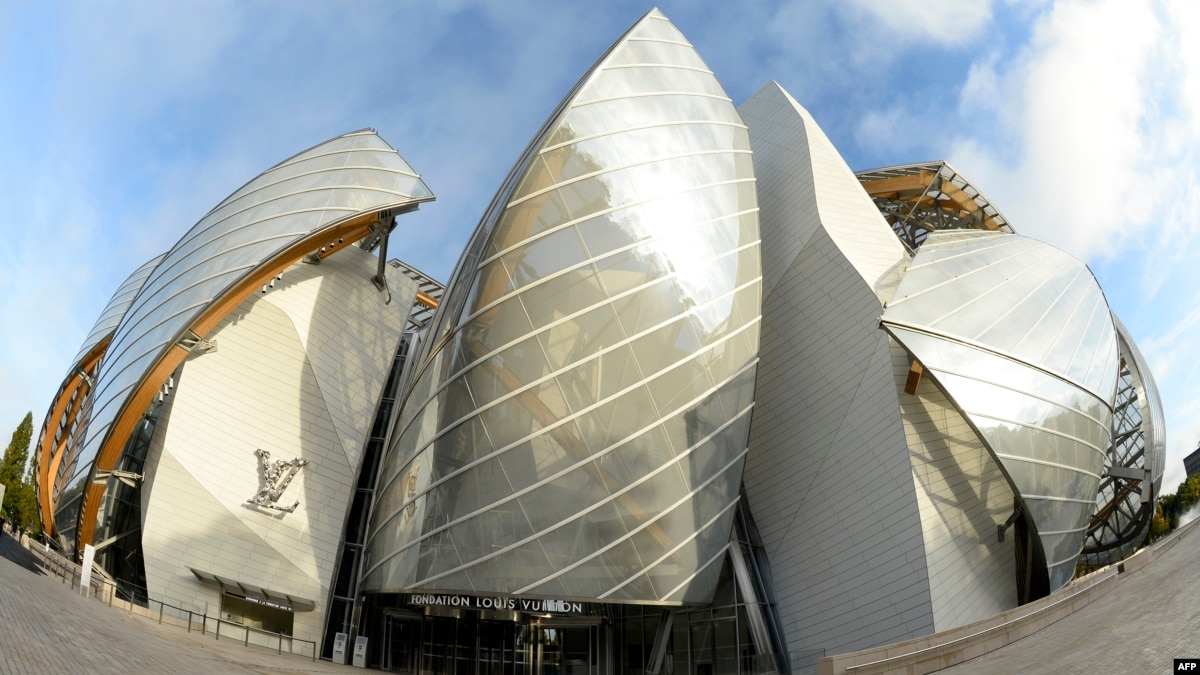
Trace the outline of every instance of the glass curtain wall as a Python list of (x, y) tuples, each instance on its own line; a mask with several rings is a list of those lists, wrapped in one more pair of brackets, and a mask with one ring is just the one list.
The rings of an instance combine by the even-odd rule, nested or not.
[(416, 364), (416, 374), (391, 435), (372, 518), (365, 586), (374, 592), (413, 589), (502, 592), (540, 596), (681, 602), (710, 598), (730, 531), (746, 448), (755, 373), (761, 302), (756, 195), (747, 132), (715, 78), (678, 30), (655, 10), (633, 27), (588, 74), (520, 160), (470, 243)]
[(1104, 295), (1086, 265), (1046, 244), (1012, 234), (965, 230), (931, 233), (915, 257), (881, 320), (886, 329), (921, 363), (980, 434), (1019, 494), (1035, 550), (1026, 559), (1046, 558), (1044, 570), (1030, 568), (1030, 588), (1056, 590), (1072, 579), (1106, 460), (1115, 387), (1119, 370), (1116, 334)]

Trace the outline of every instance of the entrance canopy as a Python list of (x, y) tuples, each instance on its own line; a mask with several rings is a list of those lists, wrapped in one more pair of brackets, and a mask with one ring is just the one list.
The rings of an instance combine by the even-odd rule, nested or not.
[(223, 589), (234, 590), (247, 597), (255, 598), (277, 604), (286, 605), (296, 612), (303, 612), (314, 611), (317, 601), (263, 588), (258, 586), (230, 579), (210, 572), (189, 568), (198, 579), (203, 582), (216, 584)]

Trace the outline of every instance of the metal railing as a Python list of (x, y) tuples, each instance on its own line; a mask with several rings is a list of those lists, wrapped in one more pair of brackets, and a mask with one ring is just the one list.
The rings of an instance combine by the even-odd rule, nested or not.
[(279, 654), (284, 653), (283, 646), (288, 645), (287, 653), (302, 656), (307, 656), (315, 663), (317, 643), (288, 635), (259, 629), (156, 599), (148, 597), (145, 606), (119, 597), (118, 587), (107, 579), (93, 575), (89, 586), (81, 586), (82, 569), (78, 565), (54, 552), (48, 552), (35, 545), (28, 547), (34, 554), (43, 570), (58, 577), (73, 590), (117, 608), (165, 624), (186, 628), (188, 632), (199, 631), (202, 635), (213, 634), (215, 641), (224, 638), (242, 642), (247, 647), (252, 645), (274, 650)]

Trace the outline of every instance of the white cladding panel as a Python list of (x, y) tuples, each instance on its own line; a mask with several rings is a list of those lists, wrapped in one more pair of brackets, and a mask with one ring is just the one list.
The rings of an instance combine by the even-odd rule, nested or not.
[(739, 108), (751, 134), (756, 172), (761, 185), (760, 218), (764, 271), (763, 335), (750, 446), (744, 478), (748, 498), (771, 564), (776, 602), (788, 649), (795, 652), (820, 647), (832, 654), (932, 633), (934, 621), (919, 510), (887, 337), (877, 326), (881, 305), (905, 259), (901, 246), (857, 181), (804, 110), (773, 83)]
[[(216, 351), (191, 355), (178, 374), (170, 411), (159, 424), (160, 439), (148, 458), (143, 543), (150, 596), (215, 609), (219, 600), (216, 588), (200, 584), (190, 572), (193, 568), (277, 592), (317, 601), (316, 611), (296, 613), (295, 637), (318, 640), (323, 613), (361, 452), (416, 286), (400, 274), (389, 274), (393, 303), (370, 282), (377, 258), (351, 247), (317, 265), (294, 265), (273, 288), (242, 303), (215, 331)], [(309, 461), (296, 475), (278, 502), (282, 507), (300, 501), (295, 513), (284, 513), (246, 504), (262, 485), (257, 448), (270, 451), (272, 461), (299, 457)]]
[[(770, 210), (787, 218), (787, 224), (774, 234), (779, 240), (763, 247), (764, 296), (770, 294), (776, 282), (816, 227), (823, 228), (855, 271), (883, 302), (888, 301), (907, 262), (906, 251), (835, 147), (808, 112), (775, 82), (770, 82), (740, 107), (739, 112), (749, 127), (760, 189), (760, 214)], [(759, 167), (769, 164), (762, 158), (765, 152), (780, 166), (765, 177)]]

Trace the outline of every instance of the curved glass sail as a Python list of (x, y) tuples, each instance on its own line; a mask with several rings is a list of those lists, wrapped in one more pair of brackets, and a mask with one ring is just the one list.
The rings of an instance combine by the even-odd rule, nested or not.
[(1104, 295), (1086, 266), (1051, 246), (1018, 235), (967, 230), (931, 233), (912, 261), (881, 321), (885, 327), (925, 368), (981, 434), (1015, 488), (1042, 545), (1050, 591), (1071, 580), (1106, 462), (1118, 361), (1116, 335)]
[[(38, 465), (36, 486), (42, 520), (51, 535), (55, 534), (54, 508), (64, 477), (72, 472), (78, 438), (74, 433), (83, 426), (83, 415), (89, 401), (99, 363), (117, 326), (146, 280), (164, 256), (160, 255), (139, 267), (122, 283), (101, 312), (99, 317), (84, 341), (47, 415), (37, 445), (37, 461)], [(74, 522), (67, 526), (73, 529)]]
[(94, 326), (85, 339), (74, 361), (77, 362), (105, 338), (113, 334), (124, 316), (133, 303), (134, 299), (153, 271), (166, 255), (162, 254), (141, 265), (121, 284), (101, 313)]
[[(95, 491), (84, 487), (99, 455), (113, 464), (143, 410), (135, 409), (140, 396), (159, 387), (169, 371), (157, 381), (150, 375), (172, 356), (187, 352), (176, 344), (191, 333), (203, 338), (200, 320), (215, 326), (219, 300), (233, 307), (247, 284), (264, 282), (276, 273), (272, 266), (281, 267), (296, 260), (280, 260), (298, 245), (312, 246), (294, 257), (328, 246), (349, 245), (336, 238), (340, 228), (432, 200), (434, 196), (406, 162), (371, 129), (340, 136), (297, 155), (269, 169), (232, 194), (201, 219), (163, 258), (146, 280), (116, 330), (101, 366), (89, 410), (86, 436), (67, 488), (77, 500)], [(85, 532), (91, 529), (85, 512), (79, 525)], [(74, 514), (80, 505), (63, 504)], [(329, 241), (317, 238), (333, 232)], [(86, 508), (97, 507), (94, 498)]]
[(373, 511), (364, 586), (369, 590), (433, 589), (522, 593), (558, 597), (683, 602), (710, 597), (729, 538), (747, 444), (758, 343), (761, 280), (755, 186), (747, 131), (713, 75), (675, 27), (655, 9), (623, 36), (572, 92), (537, 136), (500, 190), (461, 259), (417, 361), (417, 372), (393, 426)]

